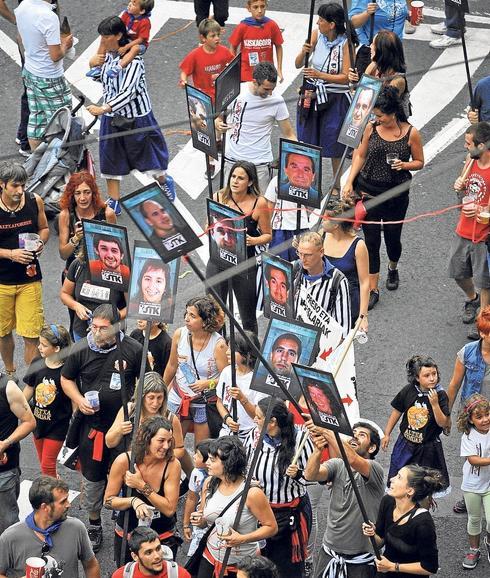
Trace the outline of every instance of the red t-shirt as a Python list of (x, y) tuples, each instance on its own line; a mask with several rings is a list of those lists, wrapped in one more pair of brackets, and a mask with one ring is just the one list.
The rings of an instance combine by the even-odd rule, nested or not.
[(187, 75), (192, 77), (193, 85), (207, 94), (212, 97), (214, 103), (215, 95), (215, 80), (219, 74), (223, 71), (227, 64), (233, 59), (233, 55), (229, 49), (219, 44), (214, 53), (209, 53), (204, 50), (203, 46), (200, 46), (190, 52), (183, 60), (180, 64), (180, 69)]
[(280, 30), (276, 22), (269, 20), (261, 26), (254, 26), (241, 22), (233, 31), (229, 39), (229, 43), (235, 50), (240, 46), (241, 58), (241, 78), (242, 82), (253, 80), (252, 75), (254, 67), (260, 62), (268, 61), (273, 63), (273, 46), (282, 45), (284, 41)]
[(148, 47), (149, 39), (150, 35), (151, 25), (150, 19), (146, 16), (142, 16), (135, 19), (134, 20), (131, 28), (128, 28), (131, 22), (131, 15), (125, 10), (121, 16), (121, 17), (126, 27), (131, 41), (133, 41), (137, 38), (143, 39), (143, 44)]
[[(475, 196), (475, 204), (488, 206), (490, 202), (490, 168), (482, 169), (478, 166), (478, 162), (476, 159), (471, 168), (466, 183), (465, 194)], [(485, 241), (490, 232), (490, 224), (484, 224), (476, 222), (476, 217), (470, 218), (466, 217), (462, 211), (456, 229), (456, 233), (463, 238), (471, 240), (476, 243)]]
[[(178, 578), (192, 578), (188, 571), (178, 565)], [(115, 571), (112, 575), (112, 578), (123, 578), (124, 574), (124, 565)], [(133, 578), (148, 578), (140, 571), (138, 563), (134, 570)], [(154, 575), (154, 578), (168, 578), (168, 574), (166, 569), (166, 565), (164, 562), (162, 573), (161, 571), (158, 575)]]

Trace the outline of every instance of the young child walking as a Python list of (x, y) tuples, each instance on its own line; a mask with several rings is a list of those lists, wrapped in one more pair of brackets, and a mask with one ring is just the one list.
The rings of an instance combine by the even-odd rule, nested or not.
[(24, 378), (25, 386), (23, 391), (27, 401), (33, 400), (33, 414), (36, 420), (36, 428), (33, 433), (35, 445), (43, 475), (57, 477), (56, 459), (65, 439), (72, 411), (72, 404), (61, 387), (61, 370), (71, 342), (67, 329), (61, 325), (51, 324), (43, 327), (40, 333), (38, 350), (41, 356), (33, 359)]
[[(129, 0), (127, 8), (123, 13), (121, 17), (125, 25), (130, 39), (129, 43), (119, 48), (118, 53), (122, 57), (113, 67), (108, 70), (107, 75), (111, 78), (118, 76), (129, 64), (136, 56), (144, 54), (148, 48), (151, 26), (150, 16), (154, 6), (154, 0)], [(95, 78), (100, 77), (101, 67), (97, 66), (90, 69), (86, 76)], [(102, 39), (96, 55), (105, 57), (106, 50)]]
[(190, 524), (190, 515), (197, 510), (204, 482), (208, 475), (206, 464), (211, 440), (207, 439), (197, 444), (194, 456), (194, 468), (191, 473), (189, 480), (189, 489), (186, 497), (183, 521), (184, 537), (186, 542), (191, 542), (187, 555), (192, 556), (206, 530)]
[(276, 53), (278, 78), (281, 83), (283, 79), (282, 67), (283, 55), (283, 37), (280, 29), (276, 22), (266, 16), (267, 0), (247, 0), (246, 7), (252, 16), (243, 19), (232, 33), (229, 39), (230, 46), (234, 56), (239, 50), (241, 54), (241, 82), (249, 82), (253, 80), (253, 70), (256, 65), (265, 61), (274, 63), (274, 47)]
[(449, 477), (441, 441), (439, 436), (450, 423), (448, 401), (448, 396), (439, 384), (440, 378), (438, 367), (431, 357), (417, 355), (410, 358), (406, 364), (408, 384), (394, 398), (391, 403), (393, 409), (385, 428), (381, 446), (384, 451), (388, 449), (391, 433), (401, 417), (400, 433), (392, 451), (388, 480), (395, 476), (401, 468), (409, 464), (416, 464), (437, 469), (441, 472), (443, 479), (443, 488), (438, 496), (446, 495), (450, 492)]
[(490, 401), (480, 394), (473, 394), (466, 401), (458, 415), (457, 424), (458, 429), (462, 434), (460, 455), (466, 459), (463, 468), (462, 488), (468, 516), (467, 529), (470, 548), (464, 557), (462, 565), (467, 569), (475, 569), (481, 556), (480, 545), (480, 538), (482, 530), (482, 506), (485, 513), (486, 523), (486, 533), (484, 543), (488, 559), (490, 563), (490, 407)]

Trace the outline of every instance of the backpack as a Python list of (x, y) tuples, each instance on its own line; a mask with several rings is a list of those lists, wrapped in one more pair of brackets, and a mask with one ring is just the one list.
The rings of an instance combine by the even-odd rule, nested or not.
[[(172, 560), (163, 560), (166, 565), (167, 573), (168, 578), (178, 578), (178, 566), (176, 562)], [(124, 568), (123, 574), (123, 578), (133, 578), (134, 573), (137, 562), (133, 561), (127, 563)]]

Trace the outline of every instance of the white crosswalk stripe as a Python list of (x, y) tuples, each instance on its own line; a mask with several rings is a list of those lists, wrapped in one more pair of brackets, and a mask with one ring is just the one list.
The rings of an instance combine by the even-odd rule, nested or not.
[[(29, 491), (32, 484), (32, 480), (22, 480), (20, 486), (20, 493), (18, 501), (19, 511), (19, 518), (22, 522), (26, 516), (32, 512), (32, 507), (29, 501)], [(73, 490), (69, 490), (69, 501), (72, 502), (80, 495), (80, 492)]]

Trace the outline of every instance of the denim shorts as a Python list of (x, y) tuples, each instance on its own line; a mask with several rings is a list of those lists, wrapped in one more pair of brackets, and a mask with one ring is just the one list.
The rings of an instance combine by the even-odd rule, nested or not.
[[(206, 408), (205, 404), (198, 404), (190, 403), (189, 413), (190, 419), (197, 424), (202, 424), (207, 422)], [(180, 415), (179, 411), (181, 406), (170, 401), (168, 401), (167, 405), (167, 409), (176, 415), (182, 420), (183, 419)]]

